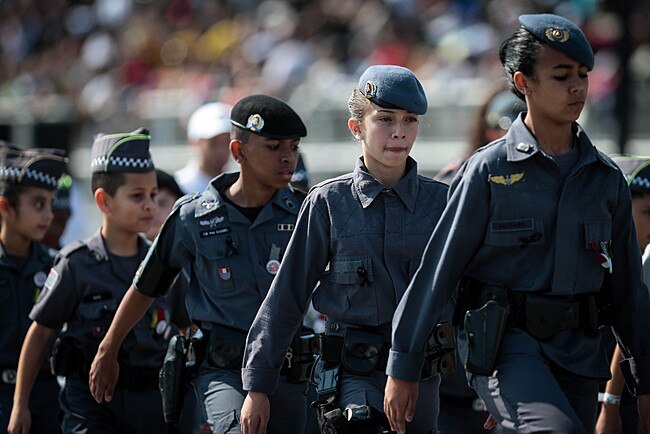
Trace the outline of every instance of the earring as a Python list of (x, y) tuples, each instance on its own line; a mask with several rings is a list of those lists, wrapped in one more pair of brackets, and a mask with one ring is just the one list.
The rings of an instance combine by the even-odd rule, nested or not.
[(526, 94), (528, 93), (528, 89), (524, 87), (525, 88), (522, 88), (521, 92), (522, 94)]

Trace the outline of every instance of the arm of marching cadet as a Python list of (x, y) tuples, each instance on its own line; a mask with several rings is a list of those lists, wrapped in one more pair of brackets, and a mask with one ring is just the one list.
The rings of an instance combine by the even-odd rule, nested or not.
[(451, 296), (472, 258), (483, 242), (490, 210), (490, 194), (486, 176), (482, 176), (478, 168), (469, 174), (467, 162), (456, 177), (449, 191), (448, 203), (427, 245), (420, 265), (397, 309), (393, 318), (392, 347), (390, 351), (387, 368), (388, 380), (385, 392), (384, 409), (393, 430), (401, 434), (405, 432), (405, 421), (411, 420), (417, 399), (418, 383), (424, 359), (424, 352), (427, 340), (435, 324), (439, 321)]
[(610, 371), (612, 378), (607, 382), (605, 390), (606, 395), (602, 399), (601, 409), (598, 417), (595, 429), (595, 434), (620, 434), (622, 429), (620, 414), (620, 403), (621, 395), (625, 382), (619, 364), (623, 359), (620, 349), (617, 344), (610, 365)]
[(44, 355), (55, 333), (55, 330), (41, 325), (36, 322), (32, 322), (22, 346), (18, 365), (16, 383), (13, 401), (13, 407), (7, 429), (10, 434), (28, 434), (31, 426), (31, 415), (28, 408), (30, 395), (36, 378), (43, 361)]
[(634, 222), (632, 217), (629, 187), (621, 174), (619, 181), (619, 199), (613, 211), (612, 228), (612, 260), (611, 289), (610, 294), (613, 302), (614, 318), (613, 326), (624, 359), (620, 365), (625, 381), (629, 389), (638, 397), (641, 428), (646, 432), (650, 432), (650, 334), (650, 294), (642, 279), (642, 268)]
[(281, 367), (293, 337), (301, 325), (303, 315), (307, 308), (312, 291), (326, 266), (329, 256), (330, 234), (330, 221), (325, 210), (321, 208), (311, 193), (304, 202), (298, 217), (294, 232), (288, 245), (278, 273), (275, 277), (270, 289), (257, 314), (248, 335), (242, 372), (243, 389), (249, 392), (242, 408), (241, 424), (244, 434), (264, 433), (269, 417), (269, 408), (267, 395), (274, 393), (280, 373)]

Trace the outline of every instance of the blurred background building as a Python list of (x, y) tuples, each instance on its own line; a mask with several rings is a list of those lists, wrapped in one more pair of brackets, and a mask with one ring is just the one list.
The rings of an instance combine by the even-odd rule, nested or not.
[[(504, 79), (497, 54), (500, 42), (518, 27), (517, 16), (523, 13), (555, 12), (581, 25), (596, 52), (596, 66), (590, 75), (589, 102), (580, 120), (598, 147), (607, 152), (650, 153), (650, 1), (639, 0), (203, 0), (0, 0), (0, 138), (26, 146), (62, 147), (71, 151), (73, 175), (86, 190), (79, 193), (90, 201), (88, 152), (95, 132), (130, 131), (141, 125), (151, 128), (152, 150), (157, 166), (171, 172), (184, 165), (192, 151), (186, 144), (184, 127), (190, 112), (206, 101), (222, 101), (231, 104), (246, 94), (262, 92), (286, 99), (303, 117), (310, 133), (301, 145), (313, 182), (351, 170), (359, 150), (347, 132), (347, 99), (360, 73), (370, 64), (387, 63), (410, 67), (423, 82), (430, 103), (413, 153), (424, 173), (433, 174), (451, 160), (463, 156), (475, 110)], [(91, 202), (86, 210), (75, 211), (96, 219)]]

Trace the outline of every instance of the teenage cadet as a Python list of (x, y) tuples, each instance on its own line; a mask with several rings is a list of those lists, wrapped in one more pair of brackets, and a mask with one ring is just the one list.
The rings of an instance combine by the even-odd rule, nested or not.
[(70, 201), (70, 194), (72, 186), (72, 177), (68, 174), (66, 174), (59, 180), (57, 188), (54, 193), (52, 203), (52, 208), (53, 216), (52, 221), (42, 241), (47, 246), (57, 250), (61, 248), (60, 240), (65, 230), (69, 220), (72, 214)]
[[(250, 329), (242, 374), (245, 390), (249, 391), (242, 412), (243, 433), (263, 434), (269, 421), (268, 396), (274, 394), (283, 357), (307, 307), (312, 291), (314, 307), (327, 316), (326, 335), (321, 352), (319, 393), (323, 399), (334, 399), (322, 408), (322, 425), (337, 425), (341, 420), (329, 420), (329, 415), (340, 415), (339, 408), (362, 419), (361, 414), (372, 415), (372, 420), (361, 422), (355, 427), (360, 433), (375, 432), (380, 423), (385, 377), (383, 363), (390, 344), (390, 323), (395, 308), (417, 268), (426, 243), (445, 205), (447, 186), (417, 174), (417, 164), (409, 155), (417, 135), (420, 116), (427, 112), (427, 100), (422, 86), (410, 70), (399, 66), (376, 65), (368, 68), (362, 75), (348, 102), (350, 117), (348, 125), (352, 135), (362, 144), (362, 153), (353, 172), (322, 183), (312, 188), (301, 210), (292, 239), (279, 272)], [(419, 383), (423, 400), (413, 424), (413, 432), (435, 432), (439, 375), (433, 375)], [(339, 378), (338, 384), (326, 384), (325, 378)], [(325, 397), (326, 389), (336, 391), (335, 395)]]
[[(599, 399), (602, 403), (595, 430), (596, 434), (639, 433), (640, 431), (636, 399), (630, 395), (628, 389), (624, 387), (625, 382), (619, 364), (623, 359), (620, 348), (616, 347), (611, 361), (610, 368), (612, 379), (607, 383), (604, 394), (599, 394)], [(646, 248), (650, 242), (650, 157), (622, 156), (612, 157), (625, 176), (630, 189), (632, 204), (632, 211), (637, 237), (638, 244), (641, 252), (647, 251), (643, 258), (644, 279), (646, 286), (650, 284), (649, 277), (647, 273), (648, 263), (647, 256), (650, 249)]]
[(96, 404), (88, 388), (88, 370), (100, 341), (106, 332), (119, 303), (130, 284), (137, 267), (146, 254), (149, 244), (139, 233), (147, 231), (151, 223), (155, 196), (157, 189), (154, 168), (149, 151), (150, 136), (146, 130), (140, 129), (132, 133), (101, 135), (96, 137), (91, 150), (91, 180), (96, 204), (103, 216), (101, 229), (85, 241), (74, 242), (61, 250), (47, 278), (43, 293), (29, 315), (33, 320), (21, 352), (14, 405), (10, 427), (11, 434), (29, 433), (29, 414), (23, 403), (32, 395), (32, 384), (37, 372), (36, 361), (41, 360), (55, 332), (65, 325), (64, 331), (55, 344), (52, 357), (52, 369), (67, 379), (60, 395), (60, 402), (63, 413), (62, 428), (64, 433), (135, 433), (166, 432), (158, 386), (158, 374), (174, 324), (185, 328), (189, 323), (182, 293), (175, 291), (157, 301), (128, 337), (119, 355), (120, 377), (113, 401), (106, 404)]
[[(10, 144), (0, 141), (0, 375), (0, 433), (6, 432), (12, 410), (20, 348), (29, 327), (29, 312), (42, 289), (56, 253), (39, 242), (44, 236), (52, 219), (52, 197), (58, 181), (66, 167), (66, 159), (55, 150), (43, 149), (23, 151)], [(20, 404), (33, 413), (32, 433), (60, 433), (56, 426), (56, 415), (59, 410), (57, 399), (59, 388), (55, 378), (49, 371), (47, 364), (40, 357), (34, 360), (35, 370), (34, 389), (37, 393), (32, 398)]]
[[(279, 266), (305, 195), (287, 186), (296, 167), (300, 138), (306, 136), (306, 129), (301, 119), (286, 103), (267, 95), (252, 95), (237, 101), (231, 112), (232, 133), (230, 147), (233, 157), (241, 166), (241, 173), (223, 174), (212, 180), (204, 192), (180, 200), (161, 230), (125, 298), (107, 335), (101, 344), (91, 372), (91, 389), (98, 403), (112, 395), (116, 374), (115, 354), (124, 335), (155, 297), (165, 293), (170, 282), (187, 264), (191, 275), (187, 303), (192, 319), (208, 337), (207, 357), (200, 368), (196, 382), (197, 395), (204, 404), (207, 419), (214, 433), (239, 433), (240, 411), (246, 394), (242, 388), (240, 371), (247, 332)], [(287, 359), (277, 392), (272, 398), (273, 423), (269, 428), (269, 433), (301, 433), (305, 419), (305, 377), (293, 376), (298, 358), (311, 359), (311, 354), (302, 355), (294, 351)]]
[[(459, 348), (469, 372), (468, 378), (494, 418), (508, 432), (592, 433), (596, 417), (598, 381), (609, 376), (608, 364), (598, 335), (597, 296), (606, 276), (611, 285), (613, 324), (628, 356), (627, 371), (638, 394), (650, 393), (650, 314), (650, 298), (641, 277), (641, 264), (632, 217), (629, 187), (615, 164), (593, 146), (577, 121), (587, 96), (588, 74), (594, 64), (593, 52), (581, 30), (568, 20), (552, 14), (519, 16), (522, 27), (500, 47), (500, 55), (511, 89), (526, 102), (528, 111), (519, 116), (505, 136), (478, 151), (467, 161), (451, 185), (448, 206), (430, 240), (421, 265), (395, 315), (393, 323), (393, 344), (388, 361), (385, 408), (393, 429), (404, 434), (404, 421), (410, 419), (417, 396), (417, 376), (427, 335), (460, 282), (456, 312), (464, 321)], [(650, 395), (640, 395), (639, 402), (647, 421)]]
[(156, 168), (156, 176), (158, 189), (155, 200), (156, 207), (153, 213), (153, 217), (151, 227), (145, 234), (146, 238), (152, 242), (154, 240), (168, 215), (171, 213), (174, 203), (183, 196), (183, 192), (173, 177), (166, 172)]

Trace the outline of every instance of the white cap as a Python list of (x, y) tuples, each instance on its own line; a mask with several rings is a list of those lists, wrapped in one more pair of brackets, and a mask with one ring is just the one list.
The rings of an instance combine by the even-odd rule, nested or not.
[(216, 103), (208, 103), (201, 106), (193, 112), (188, 121), (187, 130), (187, 137), (189, 141), (195, 141), (201, 139), (209, 139), (221, 134), (230, 132), (231, 128), (230, 118), (231, 106), (224, 103), (214, 102)]

